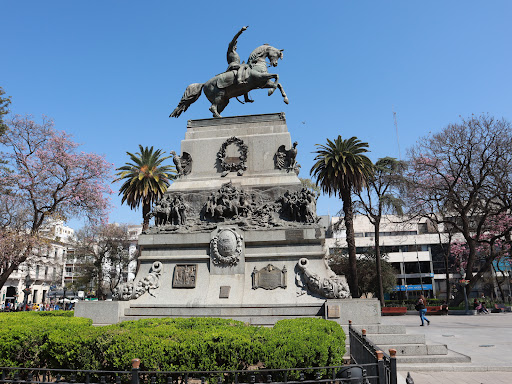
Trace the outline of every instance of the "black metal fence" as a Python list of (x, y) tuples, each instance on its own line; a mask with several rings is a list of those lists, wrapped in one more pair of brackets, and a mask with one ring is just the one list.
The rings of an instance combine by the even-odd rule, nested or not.
[(53, 383), (94, 384), (229, 384), (284, 383), (288, 384), (313, 383), (368, 383), (363, 376), (364, 369), (358, 366), (350, 365), (327, 367), (280, 369), (276, 370), (263, 369), (257, 370), (222, 371), (190, 371), (184, 372), (142, 371), (138, 369), (139, 360), (134, 358), (132, 371), (99, 371), (17, 368), (1, 368), (0, 383), (19, 384), (48, 384)]
[(366, 330), (362, 329), (360, 334), (352, 326), (351, 321), (349, 321), (349, 331), (350, 353), (352, 362), (365, 367), (367, 375), (371, 384), (397, 384), (397, 373), (396, 350), (392, 349), (389, 350), (389, 355), (385, 353), (381, 350), (366, 337)]

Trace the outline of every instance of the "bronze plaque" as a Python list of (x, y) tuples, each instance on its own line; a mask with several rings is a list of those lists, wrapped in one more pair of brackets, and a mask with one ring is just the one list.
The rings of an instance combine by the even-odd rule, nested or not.
[(285, 239), (288, 240), (304, 240), (304, 233), (302, 229), (288, 229), (286, 230), (285, 231)]
[(340, 306), (338, 305), (329, 305), (328, 308), (327, 313), (327, 317), (330, 318), (340, 318)]
[(285, 266), (282, 270), (269, 264), (263, 268), (258, 271), (255, 266), (252, 275), (252, 288), (255, 289), (261, 288), (269, 290), (275, 289), (279, 287), (286, 288), (286, 275), (287, 271)]
[(226, 163), (235, 164), (239, 164), (241, 161), (239, 157), (238, 156), (234, 157), (228, 157), (228, 156), (224, 158), (224, 159)]
[(196, 282), (197, 264), (180, 265), (179, 264), (174, 267), (173, 288), (195, 288)]
[(229, 298), (230, 290), (231, 287), (229, 286), (221, 286), (220, 289), (219, 298)]

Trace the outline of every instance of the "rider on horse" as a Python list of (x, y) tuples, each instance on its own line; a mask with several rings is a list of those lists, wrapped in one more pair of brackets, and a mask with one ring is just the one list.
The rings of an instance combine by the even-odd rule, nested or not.
[[(250, 68), (249, 65), (244, 63), (240, 64), (240, 57), (236, 51), (237, 49), (237, 40), (240, 35), (249, 27), (245, 26), (239, 30), (230, 43), (228, 47), (227, 53), (227, 57), (228, 67), (226, 72), (235, 71), (236, 78), (237, 84), (242, 84), (247, 82), (248, 72)], [(249, 98), (247, 92), (244, 96), (244, 102), (251, 102), (255, 101)]]

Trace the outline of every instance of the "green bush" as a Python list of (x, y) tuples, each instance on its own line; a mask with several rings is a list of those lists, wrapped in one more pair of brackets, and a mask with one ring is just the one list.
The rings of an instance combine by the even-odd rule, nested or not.
[(150, 319), (124, 322), (116, 325), (93, 327), (89, 319), (70, 317), (67, 311), (57, 312), (0, 313), (0, 366), (39, 367), (90, 370), (130, 370), (132, 358), (141, 358), (141, 369), (165, 371), (188, 370), (240, 370), (259, 364), (269, 368), (284, 368), (341, 365), (345, 351), (345, 334), (337, 323), (320, 319), (297, 319), (280, 321), (272, 328), (248, 326), (241, 322), (227, 319), (203, 318)]

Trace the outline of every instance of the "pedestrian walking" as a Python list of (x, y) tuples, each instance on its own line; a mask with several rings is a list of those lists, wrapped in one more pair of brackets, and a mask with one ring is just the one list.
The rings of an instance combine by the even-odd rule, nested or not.
[(425, 316), (427, 312), (426, 306), (426, 302), (425, 297), (421, 295), (415, 307), (419, 312), (419, 314), (421, 321), (421, 325), (419, 326), (424, 326), (424, 325), (425, 320), (429, 326), (430, 322)]

